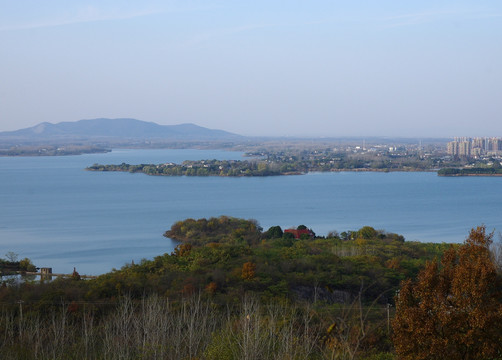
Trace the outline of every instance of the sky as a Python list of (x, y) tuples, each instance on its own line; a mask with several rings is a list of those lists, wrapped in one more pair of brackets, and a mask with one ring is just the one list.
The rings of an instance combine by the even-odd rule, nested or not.
[(303, 136), (322, 137), (355, 136), (449, 137), (458, 136), (502, 136), (502, 1), (441, 1), (387, 1), (248, 0), (236, 1), (172, 1), (0, 0), (0, 131), (16, 130), (47, 121), (52, 123), (97, 118), (134, 118), (166, 125), (188, 123), (250, 136)]

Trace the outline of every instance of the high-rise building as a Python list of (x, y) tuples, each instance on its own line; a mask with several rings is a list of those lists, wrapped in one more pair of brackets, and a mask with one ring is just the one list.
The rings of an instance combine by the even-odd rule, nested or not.
[(471, 142), (469, 141), (463, 141), (458, 143), (458, 156), (465, 157), (470, 157), (471, 155)]
[(454, 156), (458, 156), (458, 142), (454, 141), (452, 142), (448, 142), (447, 145), (447, 153), (450, 155)]
[(502, 138), (479, 138), (459, 137), (455, 137), (454, 141), (447, 143), (447, 151), (449, 155), (461, 157), (478, 157), (484, 155), (502, 155)]

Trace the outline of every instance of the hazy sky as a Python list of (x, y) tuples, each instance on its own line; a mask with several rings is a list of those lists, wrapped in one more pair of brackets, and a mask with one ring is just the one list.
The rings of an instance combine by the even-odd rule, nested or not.
[(502, 1), (440, 1), (384, 1), (305, 1), (235, 1), (104, 1), (0, 0), (0, 131), (24, 128), (45, 121), (56, 122), (105, 117), (130, 117), (162, 124), (194, 123), (246, 135), (369, 136), (443, 137), (461, 136), (502, 136)]

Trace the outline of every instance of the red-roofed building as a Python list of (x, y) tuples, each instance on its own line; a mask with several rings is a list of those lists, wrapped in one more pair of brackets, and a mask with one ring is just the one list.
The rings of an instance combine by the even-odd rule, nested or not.
[(306, 234), (309, 238), (313, 239), (315, 235), (311, 229), (286, 229), (285, 228), (284, 233), (292, 233), (295, 238), (296, 239), (300, 239), (302, 235)]

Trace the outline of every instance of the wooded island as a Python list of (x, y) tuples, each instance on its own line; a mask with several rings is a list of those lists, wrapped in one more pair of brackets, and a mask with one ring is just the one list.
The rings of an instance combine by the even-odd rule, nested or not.
[(301, 151), (279, 151), (255, 152), (247, 154), (252, 159), (246, 160), (210, 160), (184, 161), (180, 164), (171, 163), (155, 164), (141, 164), (133, 165), (124, 163), (117, 165), (109, 165), (95, 164), (85, 169), (91, 171), (113, 171), (137, 173), (144, 173), (150, 175), (179, 176), (230, 176), (234, 177), (249, 176), (263, 176), (296, 175), (312, 172), (347, 171), (430, 171), (437, 162), (430, 159), (421, 159), (415, 155), (405, 156), (387, 156), (383, 157), (365, 154), (352, 154), (315, 150), (305, 150)]
[(454, 177), (455, 176), (502, 176), (502, 168), (486, 167), (472, 167), (470, 168), (443, 168), (438, 171), (438, 176)]

